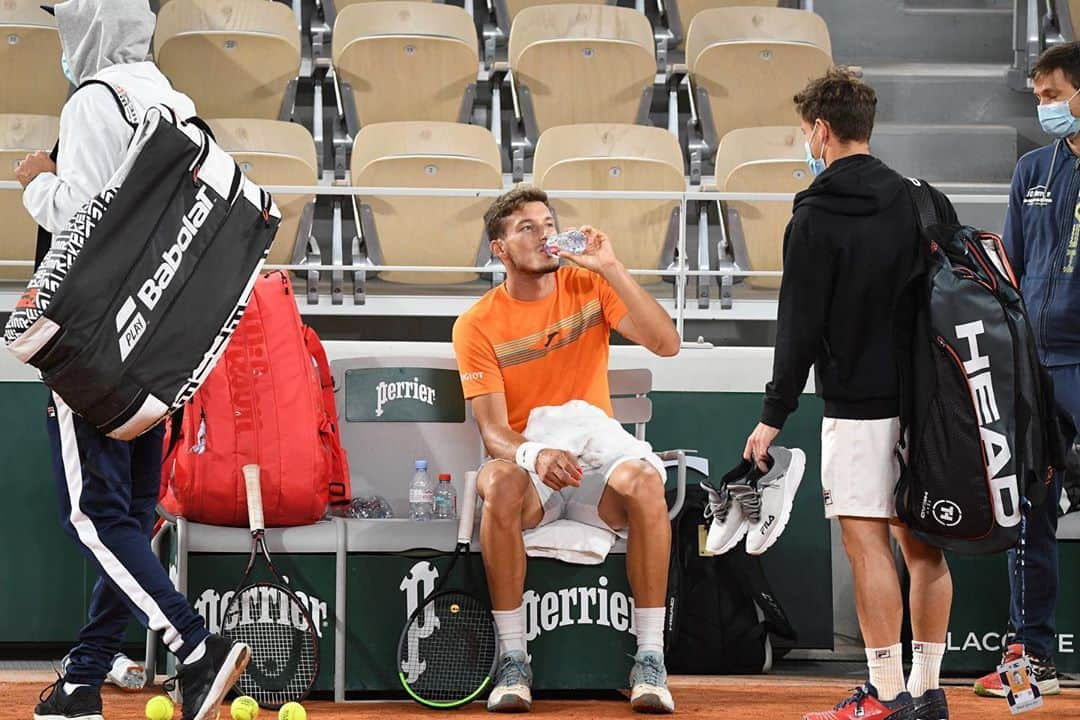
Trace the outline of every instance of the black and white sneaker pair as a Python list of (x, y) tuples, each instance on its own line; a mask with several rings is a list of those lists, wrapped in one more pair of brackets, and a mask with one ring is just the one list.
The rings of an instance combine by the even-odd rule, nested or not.
[(744, 460), (722, 477), (718, 488), (705, 481), (700, 484), (709, 496), (704, 518), (712, 520), (706, 542), (706, 550), (715, 554), (723, 554), (730, 550), (745, 536), (747, 554), (760, 555), (770, 548), (782, 534), (789, 520), (793, 503), (805, 469), (805, 454), (800, 449), (790, 449), (774, 446), (769, 449), (769, 470), (763, 473), (754, 461)]
[[(205, 642), (205, 652), (200, 659), (179, 669), (177, 678), (183, 703), (182, 720), (215, 720), (223, 699), (242, 674), (250, 659), (250, 649), (246, 644), (230, 641), (219, 635), (210, 635)], [(101, 697), (99, 687), (83, 685), (76, 688), (70, 693), (66, 692), (63, 677), (43, 691), (34, 713), (34, 720), (103, 720)]]

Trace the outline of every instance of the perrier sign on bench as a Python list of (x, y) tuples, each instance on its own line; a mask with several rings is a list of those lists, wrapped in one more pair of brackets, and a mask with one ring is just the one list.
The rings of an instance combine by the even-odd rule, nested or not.
[(459, 376), (455, 370), (440, 368), (406, 367), (349, 368), (345, 373), (346, 420), (350, 422), (427, 422), (460, 423), (465, 421), (465, 403)]

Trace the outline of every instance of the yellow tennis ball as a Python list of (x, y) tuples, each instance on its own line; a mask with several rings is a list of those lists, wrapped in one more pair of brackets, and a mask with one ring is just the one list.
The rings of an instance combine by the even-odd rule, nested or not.
[(306, 711), (302, 705), (296, 702), (290, 702), (285, 704), (280, 708), (278, 716), (280, 720), (307, 720), (307, 715)]
[(254, 699), (248, 696), (241, 696), (233, 700), (230, 707), (231, 717), (235, 720), (256, 720), (259, 712), (259, 705)]
[(150, 699), (147, 703), (145, 709), (145, 717), (149, 720), (172, 720), (174, 710), (174, 706), (171, 700), (167, 696), (159, 695)]

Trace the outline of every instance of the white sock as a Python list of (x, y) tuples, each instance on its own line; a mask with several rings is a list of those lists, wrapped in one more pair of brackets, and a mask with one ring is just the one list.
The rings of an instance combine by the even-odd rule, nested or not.
[(205, 640), (197, 646), (182, 662), (183, 664), (188, 665), (198, 661), (205, 655), (206, 646)]
[(526, 652), (525, 631), (525, 614), (523, 604), (515, 609), (507, 611), (492, 610), (492, 614), (497, 628), (500, 655), (512, 651)]
[(86, 684), (74, 684), (65, 682), (63, 688), (64, 694), (70, 696), (76, 689), (89, 686)]
[(905, 688), (902, 661), (902, 645), (899, 643), (885, 648), (865, 648), (869, 671), (869, 681), (877, 690), (879, 699), (886, 702), (894, 700)]
[(663, 633), (666, 614), (666, 607), (656, 607), (654, 608), (634, 608), (634, 615), (638, 652), (651, 651), (663, 654)]
[(922, 695), (928, 690), (939, 688), (940, 669), (946, 648), (946, 643), (933, 643), (917, 641), (912, 641), (913, 662), (907, 688), (913, 697), (918, 697)]

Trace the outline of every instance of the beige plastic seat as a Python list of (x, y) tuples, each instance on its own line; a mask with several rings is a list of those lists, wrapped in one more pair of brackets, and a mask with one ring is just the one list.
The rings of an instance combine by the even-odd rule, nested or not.
[[(300, 124), (282, 121), (258, 119), (218, 119), (208, 121), (219, 145), (232, 156), (251, 180), (259, 185), (316, 185), (318, 181), (318, 164), (315, 143), (309, 131)], [(274, 199), (281, 211), (282, 219), (267, 260), (271, 264), (290, 264), (300, 257), (308, 245), (313, 218), (315, 195), (274, 195)]]
[(632, 9), (605, 5), (565, 4), (523, 8), (516, 16), (510, 33), (508, 53), (515, 88), (525, 121), (526, 135), (534, 139), (551, 127), (583, 123), (641, 123), (646, 117), (656, 70), (655, 50), (651, 25), (645, 15)]
[(515, 18), (523, 9), (543, 5), (574, 4), (601, 4), (616, 5), (615, 0), (589, 0), (585, 3), (580, 0), (493, 0), (496, 19), (499, 27), (504, 33), (508, 34)]
[(348, 6), (340, 12), (334, 25), (333, 42), (333, 62), (340, 78), (351, 86), (359, 125), (407, 120), (459, 121), (468, 119), (479, 68), (477, 35), (473, 19), (460, 7), (435, 3), (386, 0)]
[[(493, 135), (486, 128), (459, 123), (410, 121), (369, 125), (362, 128), (355, 140), (351, 163), (352, 181), (355, 186), (502, 189), (500, 152)], [(490, 198), (380, 196), (359, 198), (364, 237), (369, 259), (377, 264), (471, 266), (476, 264), (480, 255), (483, 233), (483, 214), (492, 202)], [(379, 274), (386, 281), (417, 284), (460, 283), (475, 280), (476, 273), (387, 272)]]
[(729, 131), (737, 128), (789, 124), (797, 121), (792, 98), (810, 79), (821, 76), (832, 64), (828, 31), (823, 18), (807, 11), (772, 7), (731, 7), (701, 11), (691, 22), (686, 41), (686, 55), (697, 108), (702, 120), (707, 141), (712, 146)]
[[(803, 133), (799, 127), (771, 127), (740, 128), (727, 133), (719, 144), (716, 156), (715, 174), (717, 190), (730, 192), (795, 193), (807, 189), (813, 178), (806, 165)], [(788, 201), (736, 201), (725, 203), (728, 235), (734, 249), (737, 263), (746, 270), (780, 271), (783, 265), (783, 240), (785, 228), (791, 217), (792, 202)], [(746, 282), (754, 288), (777, 288), (780, 284), (780, 277), (749, 277)]]
[(282, 3), (265, 0), (171, 0), (159, 10), (154, 48), (157, 64), (177, 89), (189, 95), (194, 101), (200, 116), (207, 118), (227, 118), (244, 117), (279, 119), (291, 84), (298, 76), (301, 59), (300, 32), (292, 9)]
[(62, 52), (55, 19), (40, 8), (41, 3), (36, 0), (1, 0), (0, 5), (0, 113), (13, 113), (59, 115), (71, 85), (62, 72), (60, 63)]
[[(52, 149), (59, 132), (59, 118), (55, 116), (0, 114), (0, 181), (14, 181), (17, 164), (30, 152)], [(37, 225), (22, 205), (22, 189), (1, 189), (0, 194), (0, 215), (3, 219), (0, 229), (0, 259), (33, 261), (36, 244)], [(0, 280), (27, 280), (32, 274), (32, 267), (0, 266)]]
[[(534, 157), (534, 178), (537, 185), (546, 190), (669, 191), (682, 192), (686, 189), (684, 162), (678, 139), (664, 129), (628, 124), (584, 124), (551, 128), (540, 136)], [(678, 236), (678, 200), (574, 199), (553, 199), (552, 203), (561, 229), (589, 224), (603, 230), (612, 241), (616, 254), (626, 267), (633, 269), (665, 268), (671, 261)], [(638, 276), (637, 280), (643, 284), (659, 281), (660, 276)]]
[(665, 7), (670, 28), (675, 37), (674, 45), (679, 44), (685, 39), (692, 21), (697, 14), (705, 10), (728, 7), (778, 7), (778, 0), (668, 0)]

